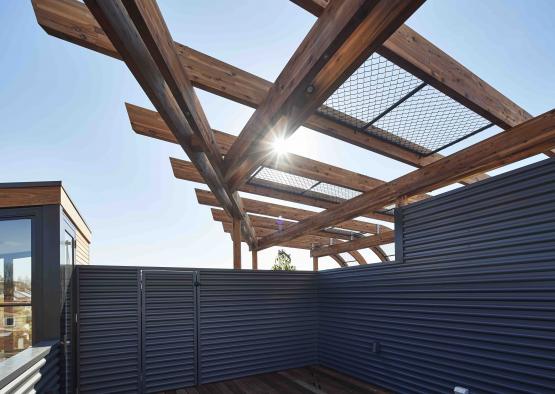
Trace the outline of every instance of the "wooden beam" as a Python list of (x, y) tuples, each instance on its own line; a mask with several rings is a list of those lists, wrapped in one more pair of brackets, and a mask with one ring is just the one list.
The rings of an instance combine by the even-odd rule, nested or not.
[[(263, 101), (273, 83), (181, 44), (175, 43), (182, 66), (186, 68), (194, 86), (232, 100), (255, 108)], [(33, 0), (33, 6), (38, 22), (48, 34), (121, 60), (121, 57), (97, 22), (84, 4), (75, 0)], [(439, 154), (421, 156), (402, 147), (377, 138), (331, 120), (315, 113), (310, 116), (304, 125), (324, 134), (419, 168), (443, 157)], [(473, 183), (488, 176), (481, 174), (462, 181), (462, 183)], [(190, 144), (196, 144), (193, 138)]]
[[(248, 212), (261, 215), (276, 217), (283, 217), (284, 219), (296, 221), (303, 220), (319, 212), (310, 211), (282, 205), (255, 200), (247, 198), (242, 199), (244, 209)], [(378, 229), (376, 224), (357, 220), (350, 220), (339, 224), (335, 227), (363, 233), (377, 234)], [(197, 200), (201, 205), (206, 205), (216, 207), (221, 207), (214, 195), (209, 191), (199, 189), (195, 189)], [(380, 231), (390, 231), (391, 229), (381, 224)]]
[[(362, 192), (369, 190), (386, 182), (381, 180), (325, 163), (294, 154), (289, 153), (281, 156), (276, 155), (270, 156), (264, 164), (267, 167), (299, 176)], [(125, 103), (132, 128), (136, 133), (169, 142), (177, 143), (173, 135), (159, 114), (154, 111), (127, 103)], [(226, 154), (237, 137), (221, 131), (213, 130), (215, 141), (222, 154)], [(425, 195), (417, 196), (410, 201), (416, 201), (429, 197)], [(196, 144), (193, 140), (192, 145)]]
[[(242, 210), (239, 196), (228, 189), (221, 174), (221, 156), (210, 128), (184, 69), (180, 65), (173, 42), (158, 8), (155, 3), (147, 1), (126, 2), (87, 0), (86, 4), (106, 33), (117, 50), (180, 144), (197, 168), (226, 211), (233, 217), (242, 219), (243, 230), (251, 248), (256, 241), (256, 236)], [(194, 137), (201, 146), (200, 150), (193, 149), (190, 142)]]
[(332, 245), (315, 248), (311, 250), (311, 256), (319, 257), (333, 255), (338, 253), (351, 252), (360, 249), (382, 245), (394, 242), (394, 232), (385, 233), (359, 238), (352, 241), (338, 243)]
[(322, 212), (270, 236), (260, 239), (258, 244), (260, 249), (266, 248), (276, 243), (287, 241), (307, 232), (330, 226), (336, 223), (342, 222), (356, 216), (365, 211), (393, 203), (401, 197), (430, 191), (453, 183), (464, 177), (477, 173), (492, 170), (499, 167), (540, 153), (555, 145), (555, 109), (509, 130), (491, 137), (453, 154), (439, 161), (405, 175), (389, 183), (376, 188), (326, 211)]
[(361, 253), (356, 250), (352, 250), (348, 252), (355, 260), (359, 265), (363, 265), (368, 263), (366, 261), (364, 258)]
[(232, 235), (233, 245), (233, 269), (241, 269), (241, 224), (239, 219), (233, 218), (232, 221), (232, 225), (233, 231)]
[(313, 256), (315, 257), (311, 258), (313, 259), (313, 271), (318, 271), (318, 257)]
[(345, 260), (339, 255), (330, 255), (331, 258), (337, 262), (340, 266), (341, 267), (346, 267), (348, 266)]
[[(504, 129), (513, 127), (531, 118), (529, 113), (474, 74), (461, 64), (406, 25), (402, 25), (383, 44), (377, 51), (381, 55), (465, 106), (475, 112)], [(291, 0), (317, 17), (321, 16), (328, 5), (326, 1), (318, 0)]]
[(325, 9), (274, 83), (265, 99), (250, 118), (225, 158), (226, 180), (232, 189), (237, 189), (245, 180), (267, 157), (272, 150), (272, 139), (287, 137), (305, 122), (308, 118), (350, 75), (369, 56), (425, 1), (421, 0), (362, 0), (360, 1), (333, 1)]
[(252, 250), (251, 252), (252, 256), (252, 269), (254, 270), (258, 270), (258, 254), (256, 250)]
[[(289, 227), (295, 224), (297, 222), (283, 219), (266, 217), (255, 215), (248, 215), (251, 223), (256, 228), (263, 228), (275, 231), (280, 231), (280, 229)], [(351, 235), (347, 233), (343, 233), (321, 230), (323, 231), (312, 231), (306, 234), (321, 237), (326, 240), (325, 243), (328, 243), (330, 239), (349, 240), (351, 239)], [(222, 209), (211, 208), (212, 216), (215, 221), (226, 222), (231, 222), (232, 218)]]
[[(266, 186), (259, 186), (248, 184), (243, 185), (239, 191), (258, 195), (306, 205), (326, 209), (336, 206), (338, 203), (320, 199), (281, 189), (277, 189), (277, 185), (272, 185), (269, 181)], [(169, 158), (175, 178), (200, 183), (205, 183), (202, 177), (192, 163), (184, 160), (173, 158)], [(392, 215), (375, 212), (371, 212), (360, 216), (363, 216), (372, 219), (381, 220), (389, 222), (395, 221)]]
[(379, 258), (381, 262), (389, 262), (390, 260), (388, 256), (381, 247), (377, 246), (372, 246), (374, 247), (370, 247), (370, 250)]
[[(325, 238), (314, 236), (309, 235), (300, 237), (293, 241), (287, 242), (278, 246), (284, 247), (288, 247), (300, 249), (308, 250), (312, 249), (315, 245), (325, 245), (329, 243), (328, 239), (323, 239)], [(231, 222), (222, 222), (222, 226), (223, 230), (231, 236), (233, 231), (233, 227)], [(255, 226), (255, 229), (260, 236), (265, 236), (270, 234), (274, 231), (271, 230)], [(242, 242), (247, 242), (243, 239), (242, 237)]]

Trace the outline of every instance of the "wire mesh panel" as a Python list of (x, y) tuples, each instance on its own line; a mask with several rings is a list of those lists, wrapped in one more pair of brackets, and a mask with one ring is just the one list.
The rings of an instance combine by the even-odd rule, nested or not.
[(278, 190), (280, 190), (311, 197), (330, 202), (340, 202), (357, 196), (361, 194), (359, 191), (318, 181), (312, 179), (265, 167), (261, 167), (251, 178), (248, 183), (258, 186), (263, 186)]
[(490, 122), (378, 54), (373, 54), (328, 99), (318, 110), (321, 114), (356, 128), (361, 131), (424, 155), (428, 155), (436, 152), (492, 126)]

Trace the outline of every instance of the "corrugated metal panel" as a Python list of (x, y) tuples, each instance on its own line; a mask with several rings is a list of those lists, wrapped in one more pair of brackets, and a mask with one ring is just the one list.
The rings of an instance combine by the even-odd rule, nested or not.
[(470, 388), (472, 393), (555, 393), (555, 223), (552, 218), (555, 207), (555, 161), (550, 160), (403, 208), (404, 263), (379, 264), (319, 273), (320, 311), (319, 356), (323, 364), (401, 393), (449, 393), (456, 385)]
[(515, 171), (422, 202), (410, 205), (402, 209), (403, 244), (404, 262), (440, 262), (466, 259), (495, 258), (500, 261), (508, 257), (521, 256), (522, 262), (536, 254), (555, 255), (555, 228), (552, 224), (555, 220), (555, 159), (549, 159)]
[(200, 365), (200, 382), (205, 383), (265, 372), (314, 364), (317, 360), (317, 292), (315, 274), (310, 272), (247, 271), (203, 270), (200, 274), (200, 323), (199, 327)]
[(140, 360), (141, 356), (140, 327), (140, 301), (139, 272), (137, 268), (92, 266), (76, 266), (78, 281), (79, 317), (78, 330), (78, 382), (81, 393), (122, 392), (139, 392)]
[(51, 393), (59, 393), (61, 390), (60, 384), (61, 378), (60, 362), (61, 364), (60, 347), (57, 343), (53, 345), (49, 344), (39, 344), (22, 352), (2, 364), (2, 374), (7, 374), (7, 376), (3, 376), (0, 383), (0, 394)]
[(158, 392), (192, 386), (196, 384), (195, 301), (195, 288), (193, 284), (194, 272), (180, 271), (142, 270), (143, 294), (142, 330), (143, 336), (143, 371), (145, 392)]

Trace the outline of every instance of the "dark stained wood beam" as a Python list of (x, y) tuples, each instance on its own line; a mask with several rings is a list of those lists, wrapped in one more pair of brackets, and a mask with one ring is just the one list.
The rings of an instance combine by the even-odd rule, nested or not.
[(350, 75), (372, 53), (425, 1), (421, 0), (360, 0), (358, 1), (333, 1), (327, 6), (272, 86), (266, 97), (249, 120), (224, 159), (226, 171), (226, 180), (232, 189), (237, 189), (256, 168), (264, 161), (272, 150), (273, 139), (287, 137), (305, 122), (309, 117)]
[[(194, 86), (232, 100), (255, 108), (263, 101), (272, 85), (271, 82), (181, 44), (175, 43), (182, 66), (186, 69)], [(33, 6), (38, 22), (48, 34), (121, 60), (121, 57), (97, 22), (84, 4), (75, 0), (33, 0)], [(317, 114), (312, 114), (303, 125), (326, 135), (420, 168), (443, 157), (440, 153), (429, 156), (421, 156), (399, 146), (358, 131)], [(462, 183), (472, 183), (487, 177), (481, 174), (462, 181)], [(190, 144), (196, 144), (193, 139)]]
[(251, 252), (252, 258), (252, 269), (254, 270), (258, 270), (258, 254), (256, 250), (252, 250)]
[[(406, 25), (402, 25), (382, 45), (377, 52), (391, 61), (485, 118), (504, 129), (516, 126), (532, 117), (529, 113), (474, 74), (461, 64)], [(291, 0), (317, 17), (321, 16), (328, 5), (328, 1), (316, 0)]]
[[(278, 188), (279, 185), (268, 182), (265, 186), (246, 184), (241, 187), (239, 191), (248, 193), (282, 200), (320, 208), (328, 209), (337, 205), (338, 203), (309, 196), (300, 194), (292, 191), (283, 190)], [(192, 163), (184, 160), (174, 158), (170, 158), (170, 163), (175, 177), (184, 180), (204, 184), (205, 182), (202, 177)], [(376, 212), (370, 212), (360, 216), (372, 219), (393, 222), (394, 220), (392, 215)]]
[[(274, 217), (278, 218), (281, 217), (288, 220), (297, 221), (304, 220), (317, 213), (313, 211), (261, 201), (247, 198), (242, 198), (243, 206), (245, 210), (249, 213)], [(336, 227), (344, 230), (365, 233), (376, 234), (378, 231), (378, 227), (375, 223), (371, 223), (357, 220), (351, 220), (338, 224)], [(195, 189), (197, 200), (201, 205), (206, 205), (216, 207), (221, 207), (218, 201), (210, 191), (199, 189)], [(386, 226), (380, 225), (380, 231), (392, 231)]]
[[(352, 171), (294, 154), (290, 153), (284, 155), (271, 155), (264, 164), (266, 167), (338, 186), (362, 192), (367, 191), (385, 183), (385, 181), (374, 178)], [(169, 142), (177, 143), (173, 135), (159, 114), (154, 111), (127, 103), (125, 103), (132, 128), (136, 133)], [(215, 141), (219, 148), (221, 153), (225, 155), (232, 144), (236, 141), (237, 137), (221, 131), (213, 130)], [(413, 197), (411, 202), (420, 200), (429, 197), (425, 195)], [(194, 139), (191, 145), (198, 146)]]
[[(243, 230), (251, 248), (256, 241), (256, 236), (246, 216), (242, 210), (239, 196), (231, 191), (224, 182), (221, 170), (222, 161), (220, 152), (199, 102), (185, 71), (180, 65), (173, 42), (156, 3), (149, 1), (138, 1), (132, 2), (87, 0), (87, 6), (125, 62), (170, 129), (181, 146), (199, 171), (226, 211), (233, 217), (241, 220)], [(194, 138), (200, 145), (200, 149), (196, 149), (189, 143)]]
[(340, 253), (356, 251), (356, 250), (366, 248), (382, 245), (394, 242), (394, 231), (360, 238), (358, 238), (353, 241), (343, 242), (331, 245), (318, 247), (311, 250), (311, 257), (317, 257), (328, 256)]
[(363, 212), (393, 203), (404, 196), (408, 196), (433, 190), (455, 182), (461, 178), (474, 174), (495, 169), (502, 166), (546, 151), (550, 147), (555, 145), (555, 109), (504, 132), (491, 137), (423, 168), (416, 170), (397, 179), (311, 217), (270, 236), (260, 239), (258, 243), (260, 250), (281, 242), (287, 241), (307, 232), (330, 226), (357, 216)]
[(313, 257), (313, 271), (318, 271), (318, 257)]

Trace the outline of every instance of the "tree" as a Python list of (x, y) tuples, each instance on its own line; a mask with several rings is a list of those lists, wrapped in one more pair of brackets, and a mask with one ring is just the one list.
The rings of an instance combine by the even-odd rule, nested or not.
[(282, 249), (281, 248), (278, 252), (274, 265), (272, 266), (272, 270), (277, 270), (292, 271), (296, 270), (296, 268), (291, 262), (291, 256)]

